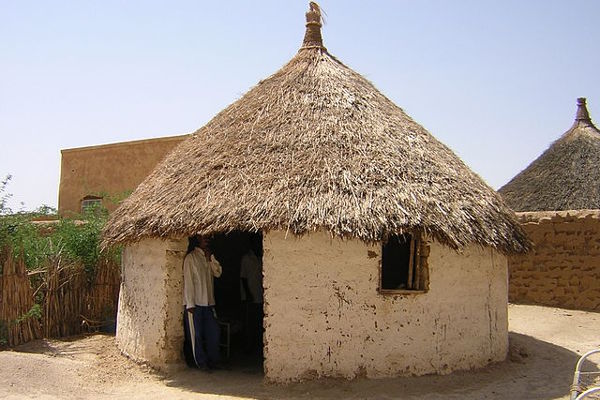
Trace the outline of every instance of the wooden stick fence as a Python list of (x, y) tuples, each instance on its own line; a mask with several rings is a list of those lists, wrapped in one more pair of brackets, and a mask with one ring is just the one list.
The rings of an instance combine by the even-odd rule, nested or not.
[[(113, 326), (116, 316), (120, 279), (120, 268), (117, 264), (102, 260), (96, 268), (96, 274), (93, 282), (89, 282), (82, 265), (64, 262), (59, 255), (48, 258), (42, 269), (27, 273), (22, 257), (17, 261), (10, 255), (5, 257), (4, 266), (0, 279), (0, 340), (4, 334), (7, 346), (14, 346), (41, 337), (63, 337)], [(31, 311), (37, 298), (41, 314)], [(32, 290), (32, 281), (36, 289)]]
[(98, 267), (94, 283), (91, 285), (90, 290), (86, 293), (85, 306), (81, 316), (89, 330), (105, 328), (109, 329), (114, 327), (116, 323), (117, 306), (119, 294), (121, 273), (120, 265), (103, 259)]
[(29, 277), (22, 256), (16, 261), (11, 253), (7, 252), (0, 277), (0, 337), (8, 346), (12, 346), (42, 337), (42, 333), (39, 321), (35, 314), (33, 307), (35, 303)]
[(79, 317), (85, 294), (87, 290), (83, 268), (79, 265), (67, 264), (63, 264), (60, 256), (49, 260), (42, 284), (42, 292), (44, 295), (43, 308), (44, 312), (42, 320), (43, 324), (43, 332), (45, 337), (60, 337), (73, 335), (81, 332), (81, 321)]

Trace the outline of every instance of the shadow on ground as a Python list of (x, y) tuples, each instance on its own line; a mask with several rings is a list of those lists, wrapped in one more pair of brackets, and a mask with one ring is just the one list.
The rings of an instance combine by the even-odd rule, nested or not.
[(508, 398), (547, 399), (554, 399), (568, 396), (574, 367), (579, 356), (575, 353), (558, 346), (523, 335), (510, 332), (510, 354), (506, 361), (477, 370), (458, 372), (444, 376), (406, 377), (372, 380), (360, 379), (349, 381), (337, 379), (323, 379), (310, 382), (285, 385), (269, 385), (263, 383), (260, 371), (219, 371), (209, 374), (194, 370), (187, 370), (165, 377), (166, 384), (190, 392), (255, 398), (259, 399), (292, 398), (302, 399), (307, 398), (345, 398), (460, 399), (504, 399)]
[[(68, 337), (64, 337), (57, 339), (49, 340), (45, 339), (35, 340), (15, 347), (10, 350), (20, 353), (42, 354), (52, 356), (61, 356), (61, 357), (85, 354), (89, 353), (89, 346), (82, 344), (81, 340), (83, 337), (98, 336), (114, 337), (114, 335), (102, 333), (85, 334)], [(55, 344), (60, 342), (60, 345)]]

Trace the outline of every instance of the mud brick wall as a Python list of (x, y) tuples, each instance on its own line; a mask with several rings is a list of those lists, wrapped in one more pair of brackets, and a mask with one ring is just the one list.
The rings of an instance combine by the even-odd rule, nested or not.
[(578, 210), (574, 211), (546, 212), (532, 212), (516, 213), (522, 226), (536, 247), (528, 254), (508, 257), (509, 273), (509, 301), (517, 303), (525, 303), (585, 310), (600, 311), (600, 210)]

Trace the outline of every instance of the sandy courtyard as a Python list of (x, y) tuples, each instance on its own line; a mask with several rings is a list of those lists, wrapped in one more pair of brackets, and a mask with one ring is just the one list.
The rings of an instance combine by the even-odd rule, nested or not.
[(7, 399), (35, 398), (40, 399), (183, 399), (218, 398), (269, 399), (273, 398), (306, 399), (322, 398), (335, 399), (476, 399), (568, 399), (573, 370), (579, 355), (594, 348), (600, 348), (600, 313), (595, 313), (534, 306), (509, 305), (510, 353), (507, 360), (480, 370), (456, 373), (445, 376), (429, 376), (373, 380), (359, 379), (351, 381), (329, 379), (283, 386), (262, 384), (262, 374), (255, 369), (220, 371), (209, 374), (187, 369), (160, 375), (134, 363), (119, 354), (112, 336), (96, 335), (65, 340), (40, 340), (19, 347), (13, 350), (0, 352), (0, 398)]

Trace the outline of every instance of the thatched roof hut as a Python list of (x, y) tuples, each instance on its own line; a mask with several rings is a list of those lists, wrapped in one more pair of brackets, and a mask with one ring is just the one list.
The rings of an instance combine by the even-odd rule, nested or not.
[(516, 211), (558, 211), (584, 209), (600, 209), (600, 168), (600, 130), (594, 126), (587, 109), (585, 98), (577, 98), (577, 111), (574, 123), (571, 128), (556, 141), (539, 157), (499, 190), (501, 195), (509, 206)]
[(234, 316), (239, 314), (240, 263), (232, 258), (237, 248), (245, 248), (242, 238), (260, 238), (262, 259), (263, 319), (255, 326), (262, 337), (265, 379), (283, 382), (326, 376), (369, 377), (438, 373), (479, 367), (505, 358), (508, 346), (507, 293), (507, 257), (501, 253), (521, 252), (529, 245), (512, 212), (495, 193), (454, 154), (364, 79), (328, 53), (322, 43), (320, 9), (310, 2), (305, 39), (297, 55), (279, 71), (264, 80), (177, 147), (113, 214), (104, 232), (105, 243), (125, 242), (117, 328), (117, 343), (124, 353), (155, 366), (176, 361), (180, 353), (182, 264), (188, 235), (222, 233), (211, 241), (217, 259), (224, 260), (217, 306)]
[(355, 237), (367, 242), (379, 241), (391, 234), (412, 231), (428, 233), (441, 242), (455, 248), (474, 243), (495, 248), (505, 253), (520, 252), (526, 248), (527, 242), (512, 213), (497, 194), (453, 153), (360, 75), (331, 55), (322, 43), (319, 7), (312, 3), (305, 38), (296, 56), (278, 71), (258, 84), (243, 96), (218, 114), (166, 157), (127, 200), (112, 215), (104, 232), (105, 243), (134, 242), (146, 237), (183, 237), (195, 233), (212, 233), (236, 230), (252, 231), (280, 229), (299, 235), (312, 231), (325, 230), (338, 237)]

